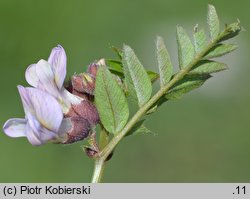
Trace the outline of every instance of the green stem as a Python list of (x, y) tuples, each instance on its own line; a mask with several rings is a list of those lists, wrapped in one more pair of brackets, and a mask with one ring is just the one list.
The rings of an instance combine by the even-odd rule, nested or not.
[(165, 95), (168, 90), (175, 84), (183, 78), (186, 74), (190, 72), (195, 65), (208, 53), (210, 49), (214, 47), (226, 33), (227, 29), (225, 29), (217, 38), (217, 39), (208, 44), (208, 46), (201, 52), (196, 55), (193, 60), (190, 64), (184, 68), (180, 70), (168, 84), (160, 89), (145, 105), (140, 108), (121, 131), (117, 133), (101, 152), (100, 152), (96, 158), (95, 170), (94, 171), (93, 178), (92, 182), (100, 182), (103, 172), (104, 165), (105, 161), (107, 158), (112, 152), (117, 145), (123, 138), (131, 129), (146, 113), (163, 95)]
[(95, 183), (100, 183), (102, 181), (104, 170), (105, 165), (105, 161), (104, 161), (101, 159), (97, 159), (95, 162), (94, 173), (93, 171), (92, 181), (90, 182)]
[[(105, 159), (104, 161), (102, 160), (96, 159), (95, 164), (95, 166), (92, 178), (92, 183), (100, 183), (103, 177), (103, 174), (105, 166)], [(109, 141), (109, 135), (108, 133), (102, 125), (101, 126), (100, 137), (99, 142), (99, 146), (100, 150), (104, 149), (105, 148)]]

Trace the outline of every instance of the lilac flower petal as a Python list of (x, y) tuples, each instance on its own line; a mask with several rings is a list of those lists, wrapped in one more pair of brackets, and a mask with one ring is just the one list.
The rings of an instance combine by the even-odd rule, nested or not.
[(48, 94), (44, 92), (34, 88), (28, 88), (29, 92), (29, 95), (35, 110), (35, 114), (38, 121), (45, 127), (50, 130), (56, 133), (59, 129), (63, 118), (63, 114), (60, 105), (55, 98)]
[(59, 136), (58, 137), (57, 133), (54, 132), (47, 129), (43, 127), (40, 129), (40, 138), (44, 144), (45, 143), (51, 141), (58, 141), (59, 139), (58, 140)]
[(51, 131), (43, 126), (34, 116), (30, 115), (28, 115), (28, 123), (30, 130), (31, 128), (31, 133), (30, 137), (34, 140), (38, 140), (42, 143), (47, 143), (45, 142), (59, 140), (58, 137), (59, 137), (56, 132)]
[(75, 95), (74, 95), (64, 88), (63, 88), (61, 92), (61, 95), (64, 100), (68, 102), (71, 107), (71, 104), (79, 104), (82, 100), (83, 99), (79, 97)]
[(36, 72), (36, 64), (32, 64), (26, 69), (25, 76), (26, 80), (31, 86), (36, 87), (37, 87), (39, 80), (39, 79)]
[(36, 137), (40, 140), (41, 140), (40, 137), (40, 129), (42, 128), (42, 124), (39, 122), (35, 116), (29, 113), (30, 114), (26, 114), (27, 122), (32, 130), (32, 131)]
[(52, 66), (52, 71), (53, 69), (55, 81), (59, 90), (62, 88), (66, 75), (66, 60), (67, 62), (66, 54), (62, 46), (58, 45), (57, 47), (53, 48), (50, 55), (48, 59), (48, 63)]
[(39, 80), (38, 88), (43, 90), (47, 92), (56, 97), (60, 96), (59, 95), (59, 92), (57, 87), (55, 83), (54, 76), (54, 74), (52, 70), (51, 66), (48, 62), (44, 60), (40, 60), (36, 65), (36, 73)]
[(31, 128), (31, 133), (30, 137), (34, 140), (38, 140), (42, 143), (45, 143), (49, 141), (58, 140), (58, 136), (56, 132), (51, 131), (42, 125), (35, 117), (31, 116), (29, 116), (28, 123), (30, 130)]
[(14, 118), (12, 119), (8, 119), (10, 120), (6, 121), (3, 127), (3, 129), (6, 135), (9, 135), (7, 136), (15, 138), (18, 137), (26, 137), (25, 131), (26, 121), (25, 119)]
[(22, 86), (18, 85), (17, 87), (20, 95), (21, 97), (22, 103), (24, 108), (25, 114), (32, 113), (34, 113), (33, 105), (31, 101), (30, 100), (29, 94), (27, 90), (27, 89)]
[(26, 134), (27, 138), (31, 144), (35, 146), (38, 146), (44, 143), (37, 137), (37, 136), (33, 130), (27, 122), (26, 129)]

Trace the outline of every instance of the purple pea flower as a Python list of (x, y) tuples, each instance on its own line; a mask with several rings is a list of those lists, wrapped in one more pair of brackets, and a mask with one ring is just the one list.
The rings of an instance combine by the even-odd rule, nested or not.
[(67, 61), (66, 54), (62, 46), (58, 45), (57, 47), (53, 48), (47, 62), (43, 59), (39, 61), (35, 64), (31, 64), (27, 69), (25, 75), (27, 82), (32, 86), (48, 93), (55, 97), (61, 105), (64, 113), (68, 112), (72, 104), (79, 104), (82, 99), (68, 92), (63, 86), (64, 81), (66, 76), (66, 63)]
[[(63, 119), (63, 115), (61, 107), (55, 98), (48, 94), (43, 91), (33, 88), (25, 88), (21, 86), (18, 86), (18, 90), (21, 97), (22, 102), (24, 109), (25, 115), (25, 119), (13, 118), (15, 119), (10, 119), (4, 124), (3, 129), (6, 134), (11, 137), (27, 137), (28, 141), (33, 145), (40, 145), (45, 143), (49, 141), (57, 142), (61, 142), (67, 138), (66, 132), (70, 127), (66, 129), (65, 123), (62, 123)], [(60, 128), (62, 124), (63, 124), (64, 131), (61, 131)]]
[(72, 143), (82, 140), (89, 136), (91, 131), (99, 121), (99, 116), (95, 106), (88, 100), (82, 98), (71, 93), (63, 87), (63, 85), (66, 75), (66, 55), (62, 46), (58, 45), (57, 47), (53, 48), (48, 60), (49, 61), (41, 60), (35, 64), (30, 65), (27, 69), (25, 76), (28, 83), (35, 88), (25, 88), (19, 85), (18, 88), (22, 101), (25, 113), (25, 119), (13, 118), (15, 119), (10, 119), (5, 123), (3, 128), (5, 133), (6, 134), (11, 137), (26, 137), (32, 145), (40, 145), (48, 142), (61, 143), (65, 144)]

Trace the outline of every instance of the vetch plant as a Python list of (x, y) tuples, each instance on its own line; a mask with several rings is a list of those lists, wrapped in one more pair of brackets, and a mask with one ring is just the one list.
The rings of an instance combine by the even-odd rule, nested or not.
[[(176, 30), (178, 51), (179, 71), (175, 73), (168, 51), (161, 36), (156, 38), (156, 55), (158, 66), (158, 73), (151, 71), (147, 71), (137, 57), (133, 49), (125, 44), (122, 49), (113, 48), (118, 56), (118, 60), (110, 59), (102, 59), (89, 65), (88, 71), (73, 75), (69, 84), (64, 84), (66, 73), (66, 54), (62, 46), (58, 46), (53, 49), (47, 61), (43, 60), (29, 66), (26, 71), (26, 80), (34, 88), (18, 86), (25, 113), (25, 118), (11, 119), (6, 122), (3, 127), (5, 134), (11, 137), (26, 137), (32, 145), (40, 145), (49, 142), (65, 144), (73, 143), (86, 139), (89, 144), (83, 147), (87, 155), (95, 161), (92, 183), (101, 182), (105, 164), (112, 156), (115, 149), (122, 139), (130, 135), (151, 132), (144, 125), (144, 121), (164, 103), (170, 100), (179, 99), (185, 94), (203, 85), (205, 81), (212, 77), (212, 73), (218, 72), (228, 68), (226, 64), (213, 60), (235, 50), (237, 46), (233, 44), (223, 43), (241, 33), (241, 27), (239, 21), (225, 26), (221, 32), (218, 16), (213, 5), (209, 5), (207, 17), (209, 40), (204, 29), (199, 29), (198, 25), (194, 26), (193, 42), (182, 27), (178, 25)], [(138, 108), (134, 115), (129, 114), (129, 98), (136, 102)], [(160, 86), (157, 92), (153, 94), (152, 85), (159, 79)], [(96, 132), (96, 125), (100, 126), (100, 132)]]

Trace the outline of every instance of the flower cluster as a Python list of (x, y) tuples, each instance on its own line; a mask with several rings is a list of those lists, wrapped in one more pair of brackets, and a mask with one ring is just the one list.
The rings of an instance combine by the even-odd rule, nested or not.
[(69, 144), (82, 140), (87, 137), (88, 137), (92, 130), (99, 121), (99, 116), (95, 106), (90, 99), (93, 99), (95, 84), (95, 78), (97, 70), (100, 64), (104, 64), (103, 61), (96, 63), (90, 65), (87, 73), (72, 76), (71, 88), (65, 88), (64, 83), (66, 75), (66, 64), (67, 60), (65, 52), (62, 46), (58, 45), (57, 47), (53, 48), (47, 61), (42, 59), (38, 63), (30, 65), (27, 69), (25, 75), (26, 81), (33, 87), (28, 87), (18, 86), (18, 90), (23, 104), (25, 114), (25, 118), (17, 118), (9, 119), (4, 125), (3, 129), (6, 135), (13, 137), (27, 137), (28, 141), (33, 145), (41, 145), (48, 142)]

